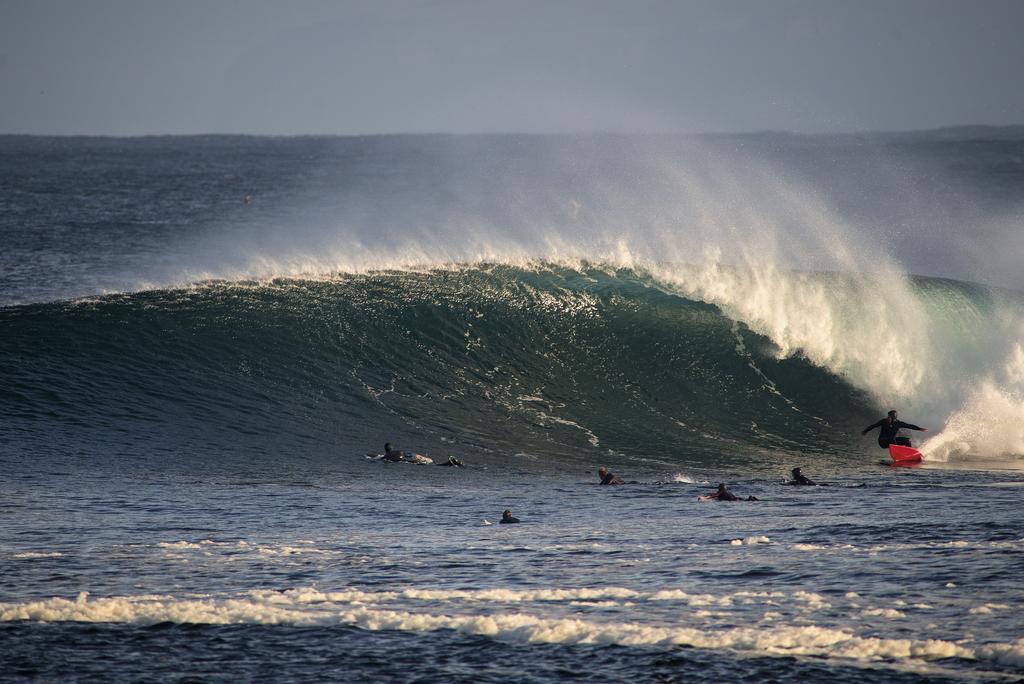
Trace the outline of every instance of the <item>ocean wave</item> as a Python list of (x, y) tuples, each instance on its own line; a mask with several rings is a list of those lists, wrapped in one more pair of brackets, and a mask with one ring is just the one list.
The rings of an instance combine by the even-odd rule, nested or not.
[(20, 432), (79, 440), (91, 430), (107, 445), (144, 434), (147, 442), (123, 447), (189, 449), (188, 434), (199, 444), (259, 452), (286, 443), (315, 451), (340, 441), (359, 454), (385, 434), (416, 434), (443, 455), (463, 449), (546, 458), (699, 464), (816, 457), (843, 463), (873, 446), (856, 432), (876, 414), (884, 396), (930, 414), (950, 410), (946, 429), (921, 447), (928, 463), (986, 454), (1012, 458), (1024, 450), (1024, 403), (1016, 389), (1024, 377), (1021, 345), (978, 344), (977, 331), (962, 329), (956, 317), (966, 311), (991, 323), (985, 339), (997, 338), (1023, 319), (989, 289), (937, 280), (903, 283), (901, 292), (922, 309), (910, 335), (865, 333), (865, 320), (874, 320), (864, 277), (727, 268), (713, 261), (706, 267), (671, 267), (648, 264), (635, 270), (589, 264), (536, 264), (528, 269), (497, 265), (251, 282), (212, 282), (196, 287), (0, 309), (5, 334), (0, 344), (0, 365), (13, 391), (0, 397), (5, 416)]

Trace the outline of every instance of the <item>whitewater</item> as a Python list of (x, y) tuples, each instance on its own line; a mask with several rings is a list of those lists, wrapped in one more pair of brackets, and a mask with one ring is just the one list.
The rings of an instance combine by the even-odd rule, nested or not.
[[(335, 678), (356, 680), (547, 681), (580, 671), (596, 681), (662, 681), (747, 674), (783, 681), (825, 676), (861, 681), (1014, 679), (1024, 670), (1018, 575), (1024, 544), (1018, 513), (1024, 487), (1024, 297), (1019, 268), (1024, 139), (971, 135), (784, 136), (382, 136), (366, 138), (0, 138), (0, 465), (4, 471), (0, 547), (0, 666), (10, 678)], [(926, 456), (922, 468), (893, 469), (864, 428), (892, 408), (929, 431), (910, 434)], [(370, 461), (386, 440), (441, 461), (454, 454), (466, 469)], [(697, 502), (720, 482), (759, 502), (729, 504)], [(828, 487), (782, 487), (794, 466)], [(596, 486), (602, 464), (630, 482), (622, 488)], [(490, 525), (507, 507), (525, 521), (519, 526)]]

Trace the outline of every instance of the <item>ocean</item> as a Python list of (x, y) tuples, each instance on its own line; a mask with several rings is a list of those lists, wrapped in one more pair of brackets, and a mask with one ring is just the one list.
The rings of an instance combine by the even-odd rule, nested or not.
[[(980, 128), (915, 134), (656, 136), (468, 136), (75, 138), (0, 136), (0, 680), (89, 681), (300, 680), (453, 682), (644, 681), (1020, 681), (1024, 675), (1024, 469), (1024, 242), (1024, 133)], [(894, 468), (865, 428), (892, 409), (927, 432), (906, 431), (925, 456), (920, 467)], [(433, 465), (381, 462), (384, 442), (432, 458)], [(697, 501), (723, 483), (748, 502)], [(794, 466), (823, 486), (785, 486)], [(598, 485), (602, 465), (627, 481), (622, 487)], [(497, 525), (506, 508), (523, 522)], [(453, 456), (466, 467), (437, 467)]]

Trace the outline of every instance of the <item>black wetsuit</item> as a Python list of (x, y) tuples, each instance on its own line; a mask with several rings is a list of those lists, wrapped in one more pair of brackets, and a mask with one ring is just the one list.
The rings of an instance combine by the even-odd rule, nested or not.
[(925, 429), (924, 428), (897, 420), (892, 422), (888, 418), (884, 418), (862, 430), (862, 435), (876, 428), (881, 428), (878, 439), (878, 443), (881, 448), (888, 448), (889, 444), (894, 444), (911, 447), (910, 439), (906, 437), (897, 437), (900, 428), (904, 428), (921, 431)]
[(805, 476), (801, 473), (794, 471), (793, 474), (793, 484), (800, 485), (804, 485), (813, 486), (817, 484)]
[(602, 485), (614, 485), (623, 484), (625, 482), (609, 471), (602, 479), (600, 483)]
[(513, 516), (506, 517), (502, 517), (498, 524), (520, 523), (521, 521), (517, 518)]

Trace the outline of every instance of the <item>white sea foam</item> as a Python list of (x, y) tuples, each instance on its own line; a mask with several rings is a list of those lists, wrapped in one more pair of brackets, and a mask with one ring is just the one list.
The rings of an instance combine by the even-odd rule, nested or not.
[(435, 590), (407, 589), (400, 592), (401, 596), (414, 599), (480, 601), (519, 602), (583, 600), (618, 599), (635, 599), (643, 597), (642, 593), (628, 589), (611, 587), (596, 589), (585, 588), (573, 589), (549, 589), (527, 590), (490, 589), (482, 590)]
[(746, 545), (769, 544), (771, 540), (766, 536), (753, 536), (743, 539), (735, 539), (731, 540), (731, 545)]
[(926, 549), (941, 549), (945, 548), (958, 549), (1024, 549), (1024, 538), (1014, 540), (977, 541), (961, 540), (937, 541), (914, 543), (903, 543), (879, 544), (868, 546), (860, 546), (849, 544), (824, 545), (801, 543), (792, 544), (790, 548), (795, 551), (808, 552), (850, 552), (874, 554)]
[[(772, 606), (784, 603), (792, 599), (799, 610), (829, 608), (830, 604), (821, 596), (810, 592), (742, 591), (719, 596), (703, 593), (693, 593), (680, 589), (665, 589), (652, 592), (643, 592), (620, 587), (546, 589), (509, 589), (499, 588), (472, 590), (430, 589), (412, 587), (387, 591), (366, 591), (355, 589), (325, 591), (310, 587), (282, 591), (256, 590), (243, 595), (244, 600), (254, 600), (262, 604), (284, 604), (295, 606), (342, 604), (374, 605), (401, 602), (473, 606), (479, 604), (505, 604), (536, 605), (581, 602), (630, 602), (677, 603), (699, 608), (710, 607), (726, 608), (738, 603), (746, 605), (761, 603)], [(125, 601), (142, 605), (153, 597), (127, 597)], [(52, 605), (63, 606), (62, 599), (52, 599)], [(11, 609), (20, 604), (0, 604), (6, 609)], [(77, 602), (83, 602), (89, 594), (82, 594)]]
[(794, 598), (804, 602), (810, 610), (826, 609), (831, 607), (831, 604), (826, 601), (825, 598), (818, 594), (812, 592), (798, 591), (793, 594)]
[(802, 543), (792, 544), (791, 549), (799, 551), (808, 551), (823, 550), (827, 548), (826, 546), (811, 544)]
[[(203, 544), (184, 541), (180, 541), (178, 542), (162, 542), (158, 543), (158, 547), (168, 549), (199, 549), (203, 548)], [(213, 544), (208, 539), (205, 544)]]
[(882, 617), (890, 619), (898, 619), (906, 617), (905, 613), (895, 609), (889, 608), (876, 608), (865, 608), (861, 613), (862, 616), (867, 617)]
[(947, 462), (957, 458), (970, 457), (992, 459), (1005, 459), (1024, 454), (1024, 384), (1018, 380), (1013, 387), (986, 378), (967, 396), (960, 408), (949, 417), (944, 431), (922, 444), (921, 449), (926, 461)]
[(972, 608), (968, 611), (972, 614), (990, 614), (996, 611), (1005, 610), (1009, 610), (1010, 606), (1006, 604), (987, 603), (983, 605)]
[(577, 606), (603, 608), (608, 608), (617, 607), (623, 605), (616, 601), (571, 601), (568, 605)]
[(616, 550), (618, 547), (612, 544), (606, 544), (595, 542), (572, 544), (555, 544), (543, 546), (540, 550), (545, 551), (587, 551), (610, 550)]
[(992, 661), (1001, 665), (1020, 668), (1024, 668), (1024, 638), (1020, 638), (1014, 642), (1005, 644), (1000, 643), (994, 644), (987, 644), (978, 648), (976, 657), (982, 660)]
[[(598, 589), (474, 592), (417, 591), (372, 593), (355, 590), (324, 592), (313, 589), (285, 591), (258, 590), (231, 597), (174, 598), (166, 596), (91, 598), (84, 591), (74, 600), (59, 598), (31, 602), (0, 604), (0, 620), (111, 622), (147, 625), (163, 622), (207, 624), (282, 624), (315, 625), (347, 624), (370, 630), (432, 631), (446, 629), (518, 643), (605, 644), (672, 648), (682, 646), (709, 649), (725, 649), (769, 655), (847, 658), (860, 661), (931, 660), (946, 658), (982, 659), (1014, 666), (1024, 661), (1024, 639), (1015, 642), (978, 644), (937, 640), (861, 637), (848, 630), (808, 625), (774, 625), (785, 616), (777, 611), (767, 611), (763, 618), (773, 626), (716, 629), (669, 624), (657, 625), (534, 614), (518, 610), (512, 613), (460, 614), (385, 608), (378, 605), (403, 595), (438, 598), (466, 594), (482, 600), (489, 595), (503, 601), (513, 598), (568, 600), (570, 606), (585, 601), (595, 609), (607, 604), (606, 596), (640, 598), (644, 597), (626, 589)], [(817, 594), (799, 593), (795, 597), (816, 606), (828, 606)], [(895, 618), (899, 612), (875, 609), (864, 614)], [(709, 612), (693, 615), (697, 618), (714, 616)]]
[(318, 548), (312, 540), (301, 540), (293, 544), (274, 544), (252, 543), (244, 540), (225, 542), (206, 539), (196, 542), (192, 542), (183, 540), (174, 542), (158, 542), (157, 547), (166, 551), (174, 553), (186, 553), (198, 551), (205, 555), (223, 554), (232, 557), (241, 554), (251, 554), (272, 557), (281, 557), (301, 555), (337, 555), (344, 552)]
[(26, 552), (20, 552), (12, 555), (12, 559), (25, 560), (47, 558), (53, 558), (62, 557), (64, 554), (60, 552), (43, 552), (30, 551)]
[(732, 605), (733, 601), (733, 596), (724, 596), (718, 597), (708, 594), (693, 594), (680, 590), (661, 590), (648, 596), (649, 600), (656, 601), (671, 601), (684, 602), (691, 606), (716, 606), (723, 607)]

